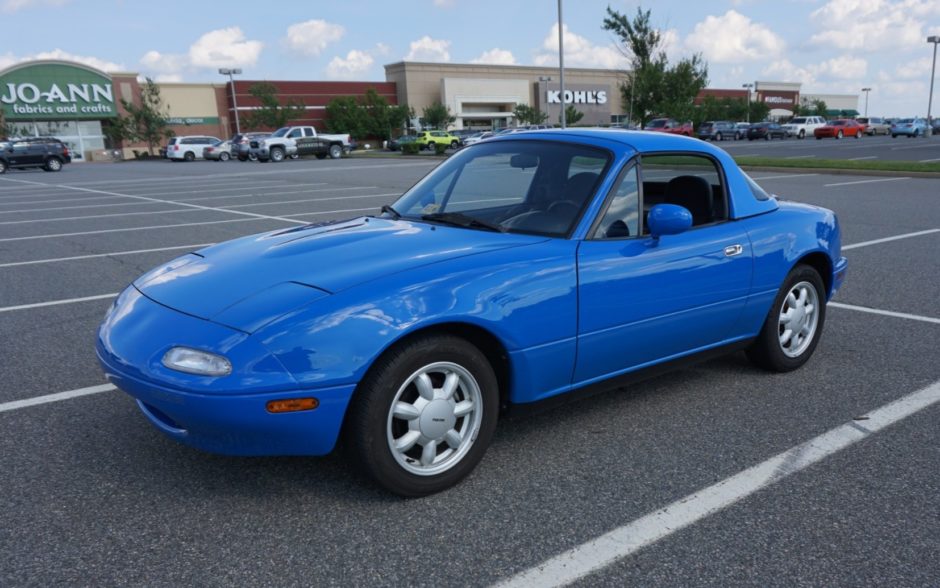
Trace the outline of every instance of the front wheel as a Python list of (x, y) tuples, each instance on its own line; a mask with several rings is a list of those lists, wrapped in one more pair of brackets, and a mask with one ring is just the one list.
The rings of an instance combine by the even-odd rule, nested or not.
[(719, 133), (717, 133), (715, 138), (718, 142), (722, 141), (722, 135), (719, 131)]
[(2, 174), (6, 173), (7, 169), (7, 165), (5, 161), (1, 160), (0, 161), (0, 174)]
[(860, 139), (862, 137), (862, 133), (861, 131), (857, 131), (855, 137), (856, 139)]
[(804, 139), (805, 137), (805, 130), (801, 129), (799, 132), (798, 137), (800, 139)]
[(759, 335), (747, 353), (749, 360), (769, 371), (785, 372), (794, 370), (806, 363), (816, 348), (825, 322), (825, 291), (822, 279), (817, 271), (809, 265), (796, 265), (787, 277), (776, 298)]
[(285, 158), (285, 153), (283, 149), (278, 147), (270, 149), (270, 157), (271, 161), (278, 163), (278, 162), (282, 162)]
[(329, 146), (329, 157), (332, 159), (340, 159), (343, 154), (343, 150), (342, 145), (334, 144)]
[(45, 171), (54, 172), (59, 172), (62, 168), (62, 162), (58, 159), (54, 157), (50, 157), (46, 162), (44, 169)]
[(413, 497), (428, 495), (451, 487), (472, 471), (485, 453), (495, 430), (498, 406), (498, 385), (492, 368), (483, 353), (468, 341), (452, 336), (422, 336), (405, 343), (387, 353), (376, 362), (358, 388), (350, 409), (346, 432), (355, 458), (368, 475), (385, 488), (399, 495)]
[(843, 132), (840, 130), (839, 130), (836, 136), (837, 141), (838, 140), (843, 138)]

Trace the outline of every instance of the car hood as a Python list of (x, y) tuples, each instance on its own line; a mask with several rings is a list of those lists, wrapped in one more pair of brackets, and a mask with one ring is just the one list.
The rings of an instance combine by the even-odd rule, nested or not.
[(545, 237), (491, 232), (415, 222), (364, 217), (347, 221), (305, 226), (247, 237), (219, 244), (178, 258), (143, 275), (133, 285), (148, 297), (163, 305), (197, 317), (218, 322), (249, 333), (290, 311), (319, 298), (363, 283), (423, 266), (469, 255), (544, 241)]

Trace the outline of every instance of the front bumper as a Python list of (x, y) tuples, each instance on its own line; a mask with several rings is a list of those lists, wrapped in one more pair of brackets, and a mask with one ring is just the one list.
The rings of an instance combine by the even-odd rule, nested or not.
[[(222, 328), (197, 318), (177, 312), (132, 292), (133, 304), (121, 306), (121, 298), (97, 334), (96, 351), (101, 366), (108, 380), (120, 389), (135, 398), (147, 419), (165, 435), (187, 445), (210, 452), (232, 455), (325, 455), (334, 448), (355, 384), (300, 390), (288, 375), (271, 372), (272, 365), (246, 375), (237, 373), (218, 379), (215, 385), (204, 385), (212, 379), (181, 374), (174, 383), (172, 372), (156, 373), (163, 369), (144, 358), (160, 356), (167, 345), (183, 345), (206, 349), (198, 341), (216, 338), (215, 332)], [(275, 414), (266, 411), (268, 401), (315, 397), (320, 404), (313, 410)], [(238, 354), (233, 352), (232, 361), (238, 371)]]
[(829, 299), (832, 299), (843, 283), (847, 272), (848, 260), (844, 257), (840, 257), (834, 266), (832, 272), (831, 286), (829, 295)]

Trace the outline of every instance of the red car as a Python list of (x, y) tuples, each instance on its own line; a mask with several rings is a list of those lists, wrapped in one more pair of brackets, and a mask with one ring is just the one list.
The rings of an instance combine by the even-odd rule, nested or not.
[(817, 140), (827, 137), (833, 137), (839, 140), (845, 136), (853, 136), (857, 139), (861, 138), (865, 131), (865, 127), (854, 120), (848, 119), (838, 119), (827, 122), (827, 124), (814, 130), (814, 135)]
[(681, 123), (673, 119), (663, 118), (657, 118), (648, 122), (643, 130), (652, 131), (683, 135), (693, 137), (693, 126), (691, 122)]

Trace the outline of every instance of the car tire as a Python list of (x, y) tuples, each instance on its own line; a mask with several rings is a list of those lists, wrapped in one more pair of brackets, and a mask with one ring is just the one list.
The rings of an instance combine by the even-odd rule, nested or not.
[(913, 134), (913, 138), (918, 138), (919, 136), (919, 129), (915, 129), (914, 133)]
[(296, 153), (289, 156), (290, 159), (295, 160), (300, 158), (300, 155)]
[(332, 159), (340, 159), (343, 154), (343, 150), (342, 145), (334, 144), (329, 146), (329, 157)]
[(270, 161), (277, 163), (282, 162), (285, 158), (285, 150), (279, 147), (275, 147), (270, 150)]
[(855, 137), (856, 139), (860, 139), (862, 137), (862, 133), (861, 131), (857, 131)]
[(188, 162), (191, 162), (195, 160), (195, 155), (193, 152), (189, 151), (184, 154), (184, 160)]
[(455, 484), (471, 472), (482, 458), (495, 432), (499, 402), (498, 384), (492, 367), (479, 349), (463, 339), (447, 335), (418, 337), (395, 347), (378, 359), (359, 385), (351, 403), (344, 433), (355, 461), (376, 482), (395, 494), (407, 497), (418, 497), (441, 491)]
[(318, 153), (314, 156), (319, 160), (321, 160), (326, 159), (327, 155), (328, 154), (322, 153)]
[(843, 132), (840, 130), (839, 129), (835, 138), (838, 140), (843, 138)]
[(58, 158), (54, 157), (50, 157), (42, 168), (46, 171), (51, 172), (56, 172), (61, 171), (63, 163)]
[(7, 165), (5, 161), (0, 160), (0, 174), (5, 174), (7, 170)]
[(263, 163), (267, 163), (269, 160), (269, 158), (267, 158), (257, 157), (256, 161)]
[(815, 135), (816, 140), (821, 140), (822, 138), (822, 137), (817, 135), (816, 137)]
[(893, 138), (897, 138), (897, 134), (891, 134), (892, 139)]
[(455, 141), (452, 141), (450, 145), (450, 148), (453, 149), (457, 149), (459, 146), (459, 142)]
[(800, 139), (804, 139), (805, 137), (805, 130), (801, 129), (799, 132), (798, 137)]
[(226, 162), (230, 160), (231, 158), (230, 154), (225, 152), (221, 152), (219, 156), (219, 161)]
[(723, 140), (722, 134), (720, 132), (716, 134), (715, 139), (715, 140), (719, 142)]
[[(818, 343), (825, 323), (826, 305), (826, 293), (822, 279), (817, 271), (809, 265), (799, 264), (789, 273), (776, 297), (759, 335), (747, 352), (748, 358), (757, 365), (769, 371), (785, 372), (794, 370), (805, 364), (812, 355)], [(794, 334), (795, 327), (799, 327), (799, 331)]]
[(765, 136), (765, 140), (770, 141), (772, 138), (772, 133), (768, 132)]

